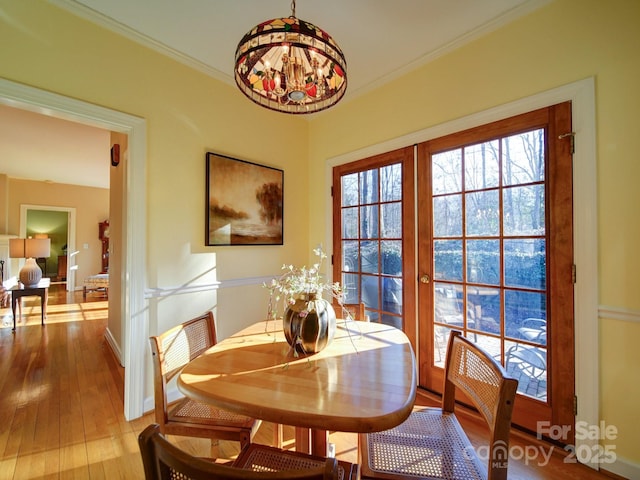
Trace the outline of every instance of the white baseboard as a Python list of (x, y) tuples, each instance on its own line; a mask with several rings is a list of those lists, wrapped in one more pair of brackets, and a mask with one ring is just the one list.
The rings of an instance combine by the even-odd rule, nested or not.
[(601, 464), (601, 469), (620, 476), (624, 478), (629, 480), (640, 479), (640, 464), (635, 463), (626, 459), (618, 457), (614, 463), (608, 464)]
[(124, 367), (124, 361), (123, 363), (122, 353), (118, 345), (110, 331), (108, 326), (105, 331), (105, 338), (107, 342), (110, 346), (119, 364)]

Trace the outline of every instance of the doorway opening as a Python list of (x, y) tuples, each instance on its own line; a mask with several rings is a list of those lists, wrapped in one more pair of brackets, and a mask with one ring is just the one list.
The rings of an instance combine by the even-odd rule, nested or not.
[(124, 417), (128, 421), (142, 416), (144, 412), (144, 377), (146, 361), (146, 342), (148, 335), (148, 323), (144, 291), (146, 283), (144, 266), (146, 235), (146, 123), (144, 119), (53, 93), (6, 80), (0, 78), (0, 104), (92, 126), (128, 135), (129, 145), (126, 161), (122, 163), (124, 182), (121, 192), (123, 209), (121, 227), (122, 251), (119, 280), (121, 287), (117, 315), (120, 320), (120, 336), (116, 353), (125, 369)]

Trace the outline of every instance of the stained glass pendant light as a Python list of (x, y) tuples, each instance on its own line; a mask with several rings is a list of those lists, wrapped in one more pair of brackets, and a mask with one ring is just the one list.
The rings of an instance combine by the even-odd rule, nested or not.
[(305, 114), (317, 112), (331, 107), (343, 97), (347, 86), (346, 63), (343, 52), (330, 35), (316, 26), (295, 16), (295, 0), (291, 3), (292, 15), (286, 18), (278, 18), (266, 21), (252, 28), (242, 39), (238, 45), (235, 55), (235, 80), (241, 91), (250, 99), (263, 107), (290, 114)]

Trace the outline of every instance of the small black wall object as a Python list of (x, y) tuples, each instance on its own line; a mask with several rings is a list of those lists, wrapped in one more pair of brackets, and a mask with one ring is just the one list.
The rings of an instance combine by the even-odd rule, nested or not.
[(120, 159), (120, 145), (118, 144), (114, 144), (111, 148), (111, 165), (115, 167), (119, 165)]

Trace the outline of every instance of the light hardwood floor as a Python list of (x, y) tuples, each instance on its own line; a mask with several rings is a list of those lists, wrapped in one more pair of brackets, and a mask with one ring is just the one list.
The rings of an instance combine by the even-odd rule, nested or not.
[[(0, 344), (0, 479), (142, 479), (143, 473), (136, 437), (153, 419), (151, 412), (134, 421), (126, 422), (123, 415), (123, 370), (117, 363), (104, 337), (107, 314), (107, 301), (97, 293), (91, 293), (83, 303), (81, 293), (67, 294), (54, 284), (49, 293), (48, 317), (44, 328), (40, 324), (40, 307), (38, 298), (24, 300), (23, 316), (15, 333), (11, 331), (11, 309), (1, 309)], [(540, 454), (530, 462), (510, 461), (510, 479), (578, 479), (593, 480), (611, 478), (580, 465), (564, 463), (564, 456), (553, 454), (549, 464), (542, 466), (542, 450), (546, 454), (550, 447), (516, 433), (512, 435), (512, 445), (523, 450), (537, 448)], [(337, 457), (353, 462), (357, 461), (357, 438), (355, 434), (332, 433), (329, 440), (335, 444)], [(195, 455), (208, 456), (211, 448), (207, 440), (170, 437), (179, 447)], [(220, 458), (231, 458), (239, 447), (232, 442), (220, 442), (217, 449)], [(255, 441), (269, 444), (273, 437), (273, 425), (264, 422)], [(463, 423), (471, 432), (472, 441), (480, 446), (482, 430), (473, 421), (462, 418)], [(292, 446), (293, 429), (285, 427), (285, 446)]]

